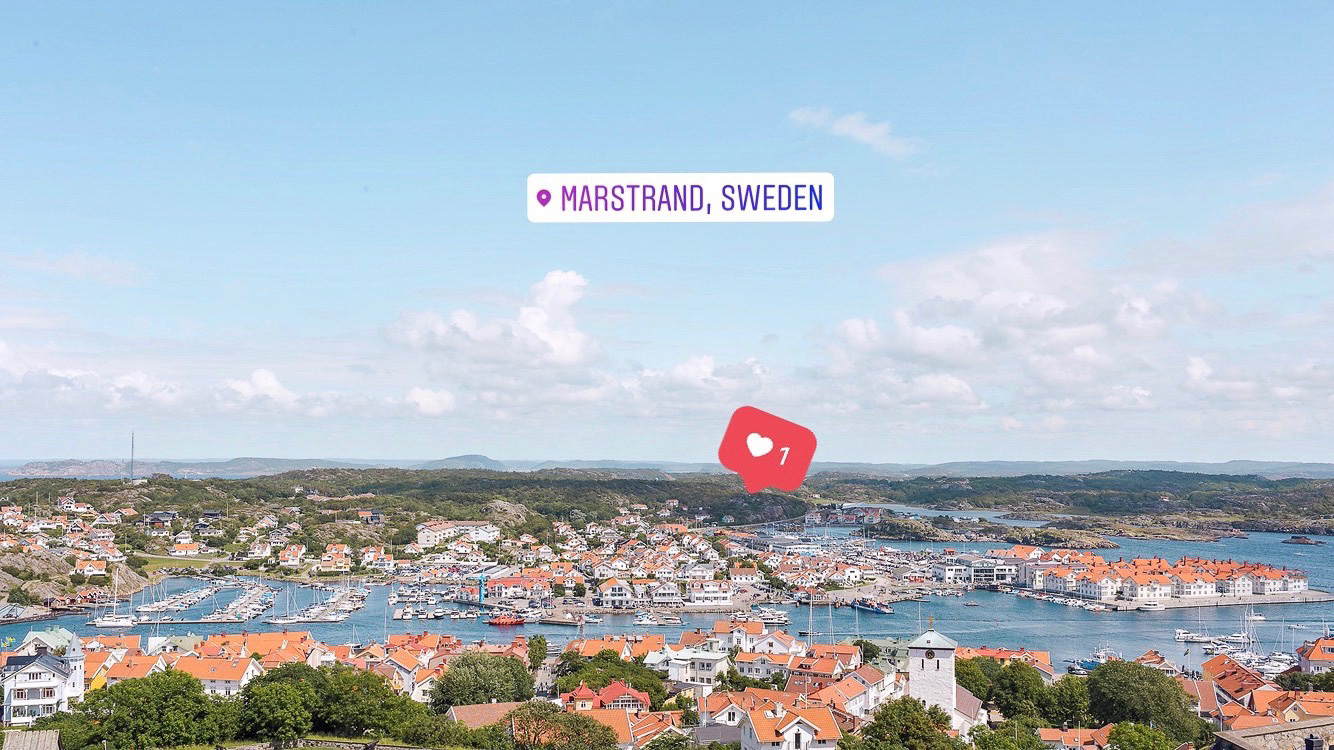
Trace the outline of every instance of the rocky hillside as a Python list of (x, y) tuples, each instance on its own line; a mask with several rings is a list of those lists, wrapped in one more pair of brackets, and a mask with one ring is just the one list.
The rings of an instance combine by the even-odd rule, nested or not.
[(115, 585), (124, 596), (148, 585), (148, 580), (123, 564), (108, 565), (109, 575), (105, 580), (94, 579), (81, 584), (74, 575), (74, 566), (67, 558), (52, 551), (40, 551), (33, 553), (23, 553), (11, 552), (0, 555), (0, 594), (9, 602), (11, 590), (22, 590), (30, 599), (40, 602), (48, 598), (73, 596), (80, 587), (88, 585), (100, 585), (110, 589)]

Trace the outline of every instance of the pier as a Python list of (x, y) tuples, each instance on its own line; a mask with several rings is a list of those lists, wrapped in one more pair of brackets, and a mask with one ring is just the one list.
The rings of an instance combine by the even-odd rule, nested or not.
[[(1238, 606), (1264, 606), (1285, 604), (1317, 603), (1334, 601), (1334, 594), (1325, 591), (1308, 589), (1300, 592), (1225, 597), (1175, 598), (1159, 600), (1164, 609), (1231, 607)], [(1099, 601), (1115, 611), (1138, 611), (1145, 602), (1141, 601), (1114, 601)]]

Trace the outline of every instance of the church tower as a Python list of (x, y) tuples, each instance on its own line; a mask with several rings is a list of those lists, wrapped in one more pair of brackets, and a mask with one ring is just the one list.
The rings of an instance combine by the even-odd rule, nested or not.
[(922, 701), (929, 707), (933, 705), (938, 706), (949, 715), (954, 728), (960, 728), (961, 718), (956, 710), (955, 657), (957, 642), (939, 633), (933, 629), (929, 629), (908, 644), (908, 695)]

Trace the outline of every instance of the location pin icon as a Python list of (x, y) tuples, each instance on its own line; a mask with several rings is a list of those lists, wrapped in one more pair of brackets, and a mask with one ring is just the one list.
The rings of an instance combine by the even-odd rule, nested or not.
[(551, 193), (546, 189), (541, 189), (536, 193), (536, 198), (540, 205), (544, 207), (551, 201)]

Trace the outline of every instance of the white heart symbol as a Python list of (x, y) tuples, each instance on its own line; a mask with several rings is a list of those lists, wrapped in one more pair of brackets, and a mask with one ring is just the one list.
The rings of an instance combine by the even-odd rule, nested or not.
[(747, 436), (746, 443), (749, 451), (753, 457), (761, 457), (769, 453), (773, 448), (773, 440), (756, 433), (751, 433)]

